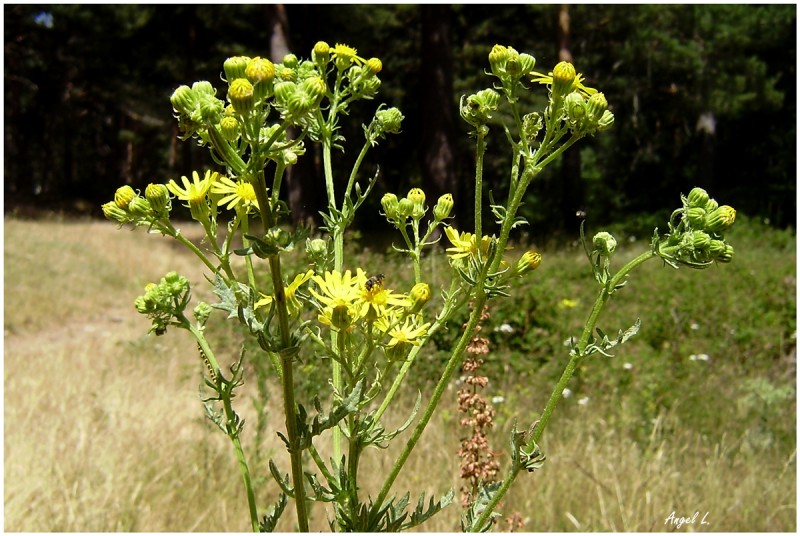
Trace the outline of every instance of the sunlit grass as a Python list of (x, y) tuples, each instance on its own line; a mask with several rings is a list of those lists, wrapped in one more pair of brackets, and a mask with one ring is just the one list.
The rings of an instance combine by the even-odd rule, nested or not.
[[(179, 270), (203, 289), (202, 273), (190, 256), (160, 237), (118, 230), (104, 222), (26, 222), (5, 220), (5, 318), (4, 357), (5, 529), (11, 531), (246, 531), (250, 527), (241, 480), (228, 440), (205, 420), (197, 395), (202, 364), (187, 334), (171, 330), (163, 337), (146, 336), (148, 324), (131, 306), (146, 282), (158, 280), (168, 270)], [(749, 377), (767, 379), (774, 387), (794, 382), (784, 358), (793, 349), (786, 309), (794, 307), (794, 245), (777, 233), (763, 231), (731, 238), (740, 257), (717, 274), (668, 273), (654, 263), (632, 281), (602, 324), (616, 330), (645, 314), (642, 334), (609, 360), (595, 359), (572, 385), (575, 395), (563, 401), (541, 444), (548, 458), (542, 470), (519, 478), (500, 511), (522, 513), (527, 531), (672, 531), (664, 521), (674, 510), (679, 517), (701, 513), (691, 530), (730, 531), (794, 531), (796, 527), (795, 397), (754, 402), (744, 381)], [(492, 394), (503, 394), (492, 436), (493, 449), (507, 452), (508, 437), (514, 418), (524, 427), (538, 416), (567, 349), (560, 344), (580, 323), (593, 292), (579, 251), (546, 251), (545, 263), (515, 303), (496, 307), (486, 331), (504, 322), (513, 323), (518, 342), (496, 340), (486, 368)], [(461, 436), (453, 386), (393, 490), (440, 496), (459, 486), (457, 450)], [(248, 398), (258, 393), (251, 374), (236, 408), (246, 419), (244, 442), (251, 457), (262, 514), (277, 492), (265, 466), (269, 456), (288, 471), (288, 457), (272, 431), (264, 437), (256, 460), (256, 413)], [(375, 495), (405, 438), (401, 435), (388, 451), (368, 449), (362, 470), (364, 494)], [(347, 260), (387, 274), (388, 284), (400, 287), (404, 277), (397, 261), (382, 256), (378, 253), (353, 253)], [(460, 505), (454, 504), (419, 529), (427, 531), (459, 530)], [(387, 429), (404, 421), (413, 406), (414, 389), (410, 388), (386, 417)], [(266, 417), (272, 427), (282, 428), (277, 394)], [(328, 529), (323, 508), (313, 507), (312, 530)], [(688, 362), (689, 354), (710, 353), (710, 362)], [(435, 351), (421, 357), (431, 370), (439, 355)], [(224, 354), (227, 366), (238, 353), (238, 342)], [(580, 302), (574, 309), (558, 308), (564, 297)], [(288, 511), (278, 529), (295, 529)], [(427, 394), (431, 384), (418, 378), (414, 385)], [(216, 333), (236, 341), (236, 331)], [(708, 527), (698, 525), (707, 511)]]

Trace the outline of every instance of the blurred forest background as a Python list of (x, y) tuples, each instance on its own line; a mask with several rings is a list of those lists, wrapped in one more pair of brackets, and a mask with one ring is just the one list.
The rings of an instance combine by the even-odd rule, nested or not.
[[(360, 144), (360, 123), (368, 121), (378, 103), (399, 107), (406, 116), (402, 135), (390, 137), (364, 169), (380, 165), (378, 192), (404, 193), (412, 186), (423, 185), (430, 197), (452, 190), (458, 206), (470, 208), (474, 149), (457, 111), (460, 97), (485, 87), (488, 51), (498, 42), (535, 55), (538, 71), (548, 72), (560, 60), (572, 60), (590, 85), (604, 92), (617, 119), (612, 131), (587, 142), (551, 168), (531, 187), (524, 209), (534, 238), (566, 229), (574, 237), (576, 211), (587, 211), (593, 224), (623, 223), (632, 234), (661, 224), (670, 200), (698, 184), (741, 212), (781, 227), (795, 225), (796, 205), (796, 5), (346, 5), (4, 5), (5, 54), (4, 189), (6, 213), (43, 208), (95, 214), (122, 182), (142, 189), (150, 182), (163, 182), (214, 164), (193, 143), (180, 143), (168, 98), (176, 86), (204, 79), (221, 89), (222, 61), (232, 55), (264, 56), (279, 61), (289, 51), (307, 59), (316, 40), (353, 45), (363, 57), (379, 57), (383, 62), (379, 99), (359, 108), (344, 132), (350, 142)], [(315, 218), (323, 203), (316, 196), (321, 175), (319, 159), (312, 152), (293, 171), (287, 194), (296, 219)], [(503, 198), (509, 155), (496, 152), (500, 139), (489, 145), (485, 178), (487, 188)], [(377, 194), (374, 210), (364, 210), (356, 224), (366, 229), (378, 217)]]

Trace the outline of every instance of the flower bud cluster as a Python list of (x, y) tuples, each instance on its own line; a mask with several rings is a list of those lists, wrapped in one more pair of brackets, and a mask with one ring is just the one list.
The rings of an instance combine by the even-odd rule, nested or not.
[[(732, 261), (734, 252), (733, 247), (725, 241), (724, 234), (735, 222), (736, 211), (733, 207), (726, 205), (720, 206), (704, 189), (697, 187), (691, 190), (687, 196), (681, 196), (683, 208), (676, 210), (670, 223), (671, 231), (668, 238), (666, 251), (675, 251), (671, 255), (672, 259), (692, 267), (703, 267), (714, 261), (725, 263)], [(672, 223), (679, 217), (678, 224)]]
[(170, 98), (171, 103), (186, 133), (190, 135), (204, 126), (218, 123), (224, 111), (224, 102), (216, 97), (216, 91), (208, 81), (197, 81), (190, 87), (183, 84), (175, 90)]
[(149, 184), (145, 190), (144, 197), (140, 196), (133, 188), (127, 185), (118, 188), (114, 196), (114, 201), (103, 204), (101, 208), (106, 218), (121, 224), (128, 223), (145, 223), (150, 222), (155, 218), (166, 217), (171, 209), (170, 197), (166, 186), (162, 184)]
[(492, 74), (501, 80), (504, 89), (509, 88), (516, 84), (523, 78), (532, 74), (535, 64), (535, 58), (528, 54), (522, 53), (518, 53), (514, 48), (496, 44), (489, 53), (489, 61)]
[(166, 331), (167, 327), (175, 316), (182, 314), (189, 300), (190, 285), (187, 279), (176, 272), (169, 272), (158, 284), (152, 283), (146, 284), (144, 294), (136, 298), (135, 305), (138, 312), (151, 318), (152, 322), (151, 332), (161, 335)]
[(568, 94), (563, 101), (563, 116), (568, 126), (572, 132), (580, 135), (593, 134), (599, 131), (607, 130), (614, 124), (614, 114), (608, 109), (608, 103), (603, 93), (597, 92), (586, 98), (582, 92), (576, 90)]
[(492, 89), (485, 89), (467, 97), (462, 97), (460, 104), (460, 113), (463, 119), (485, 135), (486, 131), (485, 125), (492, 118), (491, 114), (498, 109), (500, 102), (500, 94)]
[(374, 144), (386, 134), (395, 134), (400, 132), (402, 122), (405, 118), (398, 108), (393, 107), (391, 108), (380, 108), (376, 111), (375, 116), (369, 127), (365, 127), (365, 132), (368, 139)]
[[(412, 188), (404, 199), (398, 199), (397, 194), (389, 193), (385, 194), (381, 200), (383, 211), (386, 218), (398, 228), (405, 227), (408, 217), (417, 222), (424, 216), (428, 209), (425, 205), (426, 196), (423, 190), (419, 188)], [(438, 223), (449, 217), (454, 205), (452, 194), (444, 194), (438, 200), (433, 209), (434, 223)]]

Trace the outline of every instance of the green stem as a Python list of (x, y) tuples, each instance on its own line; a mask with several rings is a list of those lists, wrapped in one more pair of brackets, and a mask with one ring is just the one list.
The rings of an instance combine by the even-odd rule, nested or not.
[[(255, 495), (250, 477), (249, 469), (246, 460), (239, 436), (237, 430), (234, 435), (230, 435), (239, 465), (247, 495), (252, 530), (257, 533), (260, 532), (257, 509), (255, 499)], [(231, 406), (230, 395), (222, 399), (228, 421), (231, 422), (231, 418), (236, 416)]]
[[(345, 190), (344, 197), (345, 201), (348, 198), (355, 183), (356, 177), (362, 163), (362, 162), (371, 146), (370, 140), (367, 139), (358, 156), (354, 165)], [(343, 203), (343, 210), (345, 205)], [(349, 216), (352, 218), (352, 215)]]
[[(218, 379), (219, 383), (222, 387), (219, 392), (220, 397), (222, 401), (227, 421), (230, 425), (238, 420), (231, 403), (232, 385), (223, 378), (220, 372), (219, 364), (204, 335), (201, 330), (191, 324), (187, 318), (181, 314), (178, 318), (180, 324), (192, 333)], [(248, 499), (248, 504), (251, 521), (251, 527), (254, 532), (259, 532), (259, 525), (256, 501), (249, 470), (239, 436), (239, 428), (234, 426), (228, 426), (227, 433), (233, 444)]]
[(451, 297), (449, 302), (445, 304), (441, 313), (429, 328), (425, 339), (417, 346), (413, 347), (393, 382), (386, 396), (382, 402), (375, 415), (374, 420), (377, 423), (390, 404), (396, 392), (399, 388), (417, 356), (425, 346), (427, 342), (450, 318), (455, 310), (456, 310), (467, 300), (459, 301), (453, 299), (454, 292), (457, 280), (454, 278), (451, 283), (450, 293), (447, 295)]
[[(652, 250), (644, 253), (629, 262), (614, 275), (599, 293), (574, 351), (559, 380), (553, 390), (540, 418), (533, 429), (529, 444), (538, 443), (551, 419), (554, 409), (562, 397), (563, 392), (584, 357), (584, 353), (602, 311), (604, 307), (609, 300), (616, 286), (635, 268), (656, 255)], [(483, 513), (469, 530), (474, 531), (478, 530), (488, 522), (489, 517), (508, 490), (519, 472), (520, 468), (518, 463), (512, 461), (512, 468), (501, 486), (486, 506)]]
[(375, 501), (375, 508), (380, 508), (387, 496), (397, 476), (421, 437), (450, 381), (451, 377), (461, 364), (463, 355), (473, 335), (475, 328), (479, 322), (487, 297), (483, 290), (483, 283), (486, 274), (485, 270), (481, 276), (476, 291), (476, 295), (469, 321), (446, 366), (430, 400), (420, 420), (415, 427), (406, 445), (394, 464)]
[(475, 191), (475, 228), (474, 232), (477, 240), (480, 241), (482, 236), (482, 182), (483, 160), (486, 149), (485, 136), (480, 130), (477, 134), (476, 153)]
[[(296, 411), (293, 387), (293, 354), (290, 350), (291, 344), (291, 337), (289, 329), (287, 304), (281, 269), (280, 257), (276, 255), (269, 257), (269, 263), (274, 295), (274, 301), (278, 315), (279, 327), (282, 351), (280, 353), (282, 371), (281, 375), (285, 421), (290, 454), (297, 516), (299, 531), (308, 532), (308, 518), (301, 453), (297, 428)], [(264, 174), (262, 169), (257, 175), (257, 183), (254, 187), (265, 232), (276, 225), (267, 195)]]

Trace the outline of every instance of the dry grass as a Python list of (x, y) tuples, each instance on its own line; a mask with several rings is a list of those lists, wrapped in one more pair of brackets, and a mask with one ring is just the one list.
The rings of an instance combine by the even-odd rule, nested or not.
[[(178, 270), (199, 284), (203, 276), (190, 257), (161, 238), (118, 230), (103, 222), (25, 222), (5, 220), (5, 406), (5, 531), (247, 531), (249, 526), (241, 480), (227, 438), (205, 423), (197, 396), (200, 362), (187, 335), (171, 331), (164, 337), (146, 336), (147, 322), (136, 314), (131, 303), (146, 282), (159, 279), (168, 270)], [(795, 531), (796, 461), (747, 452), (738, 437), (711, 444), (688, 423), (679, 423), (668, 413), (655, 424), (649, 441), (637, 443), (620, 433), (604, 419), (611, 411), (624, 411), (609, 401), (606, 406), (576, 407), (563, 413), (542, 444), (549, 458), (543, 470), (520, 477), (502, 510), (521, 512), (526, 519), (525, 531), (665, 531), (674, 528), (663, 521), (672, 511), (681, 516), (701, 515), (689, 530), (736, 531)], [(458, 436), (454, 401), (442, 406), (394, 489), (440, 495), (458, 486)], [(368, 450), (363, 461), (364, 495), (375, 493), (401, 445), (394, 445), (388, 451)], [(453, 504), (445, 513), (419, 528), (426, 531), (458, 531), (460, 508)], [(289, 464), (278, 441), (260, 446), (285, 469)], [(262, 509), (275, 495), (274, 482), (257, 481)], [(238, 408), (250, 424), (256, 419), (247, 396), (240, 397)], [(495, 448), (504, 450), (510, 422), (499, 423)], [(312, 530), (328, 530), (323, 510), (315, 507)], [(246, 448), (254, 446), (253, 426), (248, 426), (244, 440)], [(293, 530), (292, 515), (285, 515), (279, 529)], [(407, 405), (388, 419), (394, 423), (402, 422)], [(268, 475), (264, 467), (251, 467), (256, 476)], [(280, 428), (277, 407), (269, 417)], [(709, 527), (698, 525), (707, 511)]]

